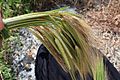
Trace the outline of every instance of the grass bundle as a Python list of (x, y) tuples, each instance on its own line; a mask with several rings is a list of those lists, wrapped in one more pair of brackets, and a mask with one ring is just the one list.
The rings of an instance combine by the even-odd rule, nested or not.
[(94, 80), (105, 80), (105, 73), (104, 68), (103, 61), (102, 57), (98, 54), (99, 53), (90, 46), (92, 45), (90, 45), (93, 39), (90, 28), (85, 22), (86, 21), (82, 20), (80, 16), (78, 15), (62, 11), (60, 10), (64, 10), (64, 8), (60, 8), (62, 9), (50, 11), (44, 12), (32, 13), (19, 16), (11, 18), (5, 19), (3, 21), (5, 25), (5, 29), (1, 32), (3, 37), (5, 38), (9, 37), (9, 34), (10, 30), (17, 28), (25, 27), (31, 30), (36, 37), (42, 42), (51, 53), (53, 56), (65, 71), (70, 73), (72, 79), (75, 80), (76, 80), (76, 72), (80, 72), (79, 73), (81, 77), (81, 80), (86, 80), (86, 77), (89, 73), (92, 77), (93, 75)]

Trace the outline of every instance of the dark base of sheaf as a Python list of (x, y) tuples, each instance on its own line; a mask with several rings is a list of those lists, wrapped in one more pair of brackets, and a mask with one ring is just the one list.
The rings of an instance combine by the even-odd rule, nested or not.
[[(35, 63), (35, 72), (36, 80), (72, 80), (69, 73), (65, 72), (57, 62), (54, 58), (44, 46), (45, 45), (41, 45), (38, 50), (38, 51)], [(106, 57), (103, 57), (104, 61), (104, 65), (106, 66), (108, 76), (108, 80), (120, 80), (120, 75), (118, 71), (116, 69), (109, 61)], [(87, 80), (93, 80), (92, 76), (88, 74), (88, 76), (86, 76)], [(76, 74), (76, 78), (77, 80), (81, 80), (80, 77), (80, 76), (77, 72)]]

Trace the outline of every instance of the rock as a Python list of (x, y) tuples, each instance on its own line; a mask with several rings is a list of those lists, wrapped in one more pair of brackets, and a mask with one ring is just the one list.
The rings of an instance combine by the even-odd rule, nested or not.
[(15, 41), (16, 39), (12, 42), (11, 43), (12, 49), (14, 49), (13, 52), (13, 57), (12, 55), (13, 59), (13, 63), (12, 61), (13, 65), (12, 66), (16, 74), (17, 79), (18, 78), (17, 80), (35, 80), (34, 69), (34, 64), (36, 63), (34, 63), (37, 52), (37, 50), (41, 43), (38, 40), (29, 30), (23, 28), (21, 29), (20, 29), (18, 33), (19, 33), (19, 41)]

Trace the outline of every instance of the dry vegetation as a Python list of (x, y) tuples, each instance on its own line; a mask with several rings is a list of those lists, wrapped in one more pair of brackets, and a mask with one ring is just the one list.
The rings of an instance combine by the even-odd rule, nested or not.
[(102, 4), (97, 7), (99, 7), (98, 10), (92, 9), (94, 10), (88, 11), (87, 11), (86, 15), (86, 19), (88, 23), (92, 28), (94, 32), (96, 37), (97, 37), (100, 42), (101, 43), (97, 46), (107, 57), (114, 65), (120, 72), (120, 0), (110, 0), (107, 6), (106, 6), (103, 4)]
[(105, 5), (103, 4), (100, 5), (98, 10), (97, 11), (95, 10), (88, 11), (86, 14), (87, 15), (87, 19), (90, 19), (88, 21), (90, 25), (96, 27), (96, 28), (100, 28), (106, 30), (112, 30), (114, 32), (120, 32), (120, 0), (111, 0), (107, 6), (103, 6)]

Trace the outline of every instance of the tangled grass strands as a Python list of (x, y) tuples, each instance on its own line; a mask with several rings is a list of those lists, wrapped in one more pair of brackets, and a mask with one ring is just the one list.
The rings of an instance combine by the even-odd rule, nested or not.
[[(81, 76), (82, 80), (86, 80), (87, 75), (88, 73), (93, 76), (94, 80), (105, 80), (104, 73), (104, 67), (102, 59), (102, 57), (97, 55), (98, 53), (97, 51), (93, 50), (92, 49), (92, 45), (91, 47), (90, 42), (92, 42), (90, 38), (92, 38), (90, 27), (86, 24), (84, 20), (81, 19), (78, 15), (60, 11), (59, 10), (53, 11), (33, 13), (28, 14), (3, 20), (4, 23), (6, 28), (8, 29), (8, 32), (12, 29), (20, 27), (24, 27), (27, 26), (26, 28), (30, 29), (37, 38), (43, 42), (43, 43), (53, 56), (65, 71), (70, 73), (72, 79), (75, 80), (76, 80), (76, 72), (79, 72), (80, 76)], [(3, 36), (8, 35), (6, 32), (7, 31), (3, 31), (5, 32)], [(96, 60), (97, 62), (97, 63), (95, 62)]]

